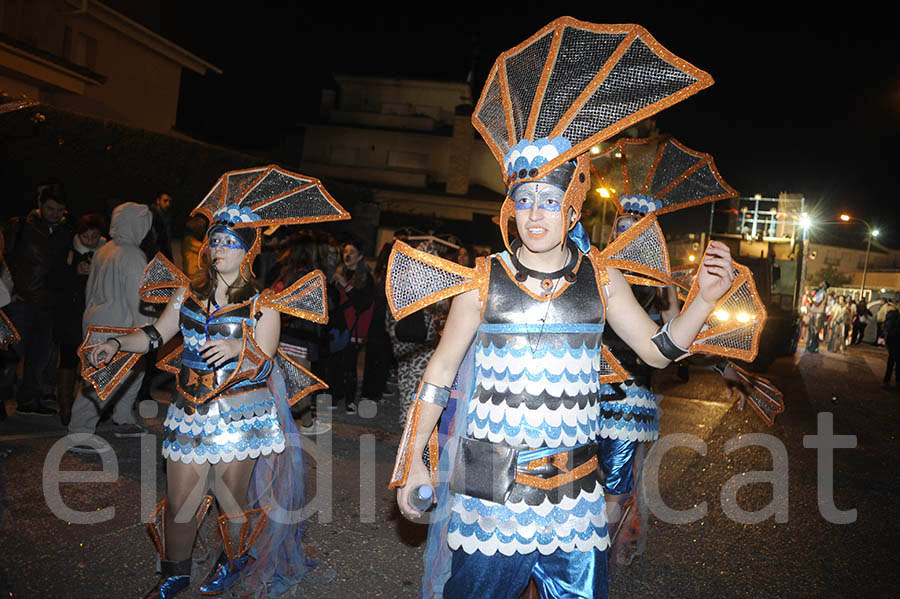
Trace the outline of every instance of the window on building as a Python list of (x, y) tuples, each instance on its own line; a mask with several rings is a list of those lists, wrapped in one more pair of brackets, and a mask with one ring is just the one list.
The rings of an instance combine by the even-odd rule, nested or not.
[(832, 251), (828, 251), (825, 256), (824, 261), (826, 265), (835, 266), (839, 266), (841, 262), (840, 255)]

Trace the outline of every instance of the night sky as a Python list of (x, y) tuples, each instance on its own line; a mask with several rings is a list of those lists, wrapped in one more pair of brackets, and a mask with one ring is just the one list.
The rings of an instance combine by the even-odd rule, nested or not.
[[(201, 139), (253, 149), (272, 145), (299, 122), (317, 119), (320, 90), (334, 73), (463, 81), (472, 70), (477, 94), (496, 56), (525, 39), (554, 18), (565, 14), (590, 22), (643, 24), (666, 48), (712, 74), (716, 84), (655, 117), (662, 133), (670, 133), (690, 147), (713, 155), (723, 177), (743, 195), (777, 196), (780, 191), (802, 192), (823, 220), (833, 220), (844, 210), (883, 229), (882, 239), (900, 248), (900, 185), (896, 172), (900, 151), (900, 53), (894, 20), (878, 14), (829, 14), (823, 4), (786, 8), (789, 3), (677, 3), (678, 7), (653, 8), (650, 3), (614, 3), (635, 8), (610, 8), (610, 3), (555, 3), (553, 12), (536, 3), (503, 3), (508, 12), (497, 16), (480, 14), (460, 3), (412, 3), (402, 15), (351, 9), (348, 3), (339, 3), (340, 12), (312, 12), (290, 2), (255, 2), (253, 11), (231, 12), (211, 9), (212, 4), (163, 0), (160, 26), (162, 34), (224, 70), (225, 75), (184, 76), (178, 127)], [(856, 5), (844, 2), (839, 7), (846, 12)]]

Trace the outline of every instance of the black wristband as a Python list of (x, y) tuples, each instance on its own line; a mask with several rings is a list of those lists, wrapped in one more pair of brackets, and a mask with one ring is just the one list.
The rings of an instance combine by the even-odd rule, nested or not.
[(112, 337), (108, 340), (111, 341), (115, 341), (117, 344), (117, 349), (113, 352), (113, 356), (121, 350), (121, 343), (117, 337)]
[(663, 356), (672, 361), (676, 361), (690, 354), (689, 350), (680, 347), (673, 340), (669, 329), (671, 320), (663, 324), (658, 331), (651, 339)]
[(148, 351), (156, 351), (162, 344), (162, 338), (160, 334), (153, 325), (146, 325), (140, 328), (148, 338), (149, 346)]

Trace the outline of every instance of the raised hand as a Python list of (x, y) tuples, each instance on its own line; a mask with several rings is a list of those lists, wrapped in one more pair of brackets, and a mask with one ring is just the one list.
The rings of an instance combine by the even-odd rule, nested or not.
[(702, 299), (712, 305), (716, 303), (731, 287), (734, 277), (734, 270), (730, 250), (724, 243), (717, 241), (711, 241), (708, 246), (704, 255), (697, 275), (698, 279), (699, 293)]

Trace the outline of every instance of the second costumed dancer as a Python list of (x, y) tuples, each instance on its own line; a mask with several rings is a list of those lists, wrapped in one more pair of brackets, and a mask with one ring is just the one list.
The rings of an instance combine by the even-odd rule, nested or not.
[(322, 323), (328, 319), (324, 275), (316, 270), (279, 293), (257, 290), (252, 279), (252, 264), (260, 249), (261, 229), (274, 225), (295, 225), (350, 218), (348, 213), (329, 195), (318, 180), (272, 167), (226, 172), (192, 213), (205, 215), (211, 223), (200, 252), (201, 270), (192, 282), (160, 254), (147, 267), (141, 293), (143, 300), (167, 304), (157, 322), (135, 330), (91, 327), (81, 350), (84, 378), (95, 386), (101, 399), (108, 397), (117, 383), (142, 354), (159, 348), (180, 332), (184, 342), (159, 362), (159, 368), (177, 374), (177, 392), (167, 412), (162, 452), (167, 461), (167, 495), (151, 516), (150, 532), (160, 554), (162, 576), (158, 585), (145, 596), (157, 599), (170, 599), (190, 587), (191, 555), (196, 532), (214, 497), (206, 495), (208, 477), (214, 478), (213, 493), (219, 507), (218, 528), (224, 546), (215, 567), (197, 591), (203, 595), (219, 595), (239, 581), (248, 596), (278, 597), (300, 581), (306, 573), (300, 512), (304, 504), (304, 472), (299, 436), (288, 406), (325, 384), (279, 351), (280, 312)]
[[(563, 17), (496, 59), (472, 119), (502, 168), (509, 191), (501, 209), (500, 226), (507, 251), (479, 260), (471, 270), (397, 243), (389, 266), (387, 293), (389, 305), (398, 318), (455, 294), (442, 339), (427, 367), (408, 416), (391, 483), (402, 512), (412, 519), (422, 514), (409, 501), (417, 489), (438, 483), (437, 502), (430, 529), (422, 597), (518, 598), (533, 577), (542, 597), (606, 597), (608, 532), (605, 501), (598, 465), (601, 396), (613, 394), (609, 384), (629, 377), (600, 339), (607, 323), (647, 363), (657, 368), (686, 356), (715, 306), (731, 293), (734, 270), (727, 246), (713, 241), (707, 249), (690, 298), (677, 318), (660, 328), (635, 300), (623, 271), (667, 282), (671, 279), (664, 240), (654, 216), (648, 216), (601, 252), (592, 246), (578, 221), (590, 180), (588, 149), (626, 128), (711, 84), (710, 76), (668, 52), (637, 25), (597, 25)], [(441, 455), (435, 429), (455, 378), (458, 386), (455, 416)], [(519, 239), (509, 244), (507, 225), (513, 215)]]

